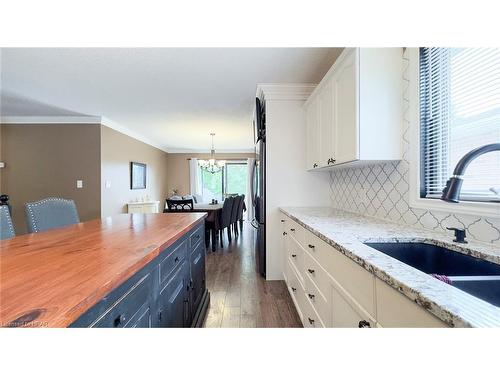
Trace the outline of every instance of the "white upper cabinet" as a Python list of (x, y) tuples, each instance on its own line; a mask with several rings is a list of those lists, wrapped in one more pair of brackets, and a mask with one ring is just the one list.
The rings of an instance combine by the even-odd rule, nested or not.
[(402, 117), (402, 48), (346, 48), (305, 103), (308, 138), (307, 145), (307, 169), (309, 170), (353, 163), (367, 163), (381, 161), (400, 160), (402, 151), (401, 137)]

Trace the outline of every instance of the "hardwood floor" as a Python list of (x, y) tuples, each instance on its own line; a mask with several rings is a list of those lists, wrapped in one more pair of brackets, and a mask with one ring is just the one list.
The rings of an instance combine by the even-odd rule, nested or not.
[(219, 247), (214, 254), (211, 250), (207, 252), (207, 287), (211, 294), (211, 300), (204, 327), (239, 327), (243, 328), (264, 327), (303, 327), (286, 287), (284, 281), (265, 281), (256, 270), (255, 254), (253, 248), (254, 230), (249, 224), (245, 223), (243, 232), (228, 245), (226, 232), (224, 236), (224, 249)]

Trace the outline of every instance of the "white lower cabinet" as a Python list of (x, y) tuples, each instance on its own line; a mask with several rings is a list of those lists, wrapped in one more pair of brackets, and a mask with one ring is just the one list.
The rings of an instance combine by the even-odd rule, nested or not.
[(284, 232), (282, 246), (284, 253), (284, 279), (304, 327), (309, 328), (334, 327), (368, 328), (383, 327), (447, 327), (445, 323), (375, 276), (287, 216), (282, 214)]

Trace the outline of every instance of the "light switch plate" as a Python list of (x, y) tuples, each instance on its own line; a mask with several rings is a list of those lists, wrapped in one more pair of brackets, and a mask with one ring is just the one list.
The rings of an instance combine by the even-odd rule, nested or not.
[(111, 181), (107, 180), (105, 182), (105, 188), (109, 189), (110, 187), (111, 189)]
[(76, 187), (79, 188), (83, 188), (83, 180), (77, 180), (76, 183)]

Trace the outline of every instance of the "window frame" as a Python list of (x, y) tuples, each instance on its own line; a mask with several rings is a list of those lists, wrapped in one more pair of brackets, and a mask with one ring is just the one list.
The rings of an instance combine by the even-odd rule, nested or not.
[(492, 202), (468, 201), (462, 201), (458, 203), (452, 203), (433, 198), (421, 198), (421, 184), (422, 180), (421, 171), (421, 154), (422, 146), (420, 142), (420, 62), (419, 47), (414, 48), (407, 48), (408, 68), (407, 72), (408, 82), (408, 96), (409, 106), (408, 110), (409, 118), (409, 175), (410, 179), (409, 184), (409, 203), (410, 207), (421, 209), (442, 211), (452, 213), (474, 215), (478, 215), (495, 218), (500, 218), (500, 204)]

